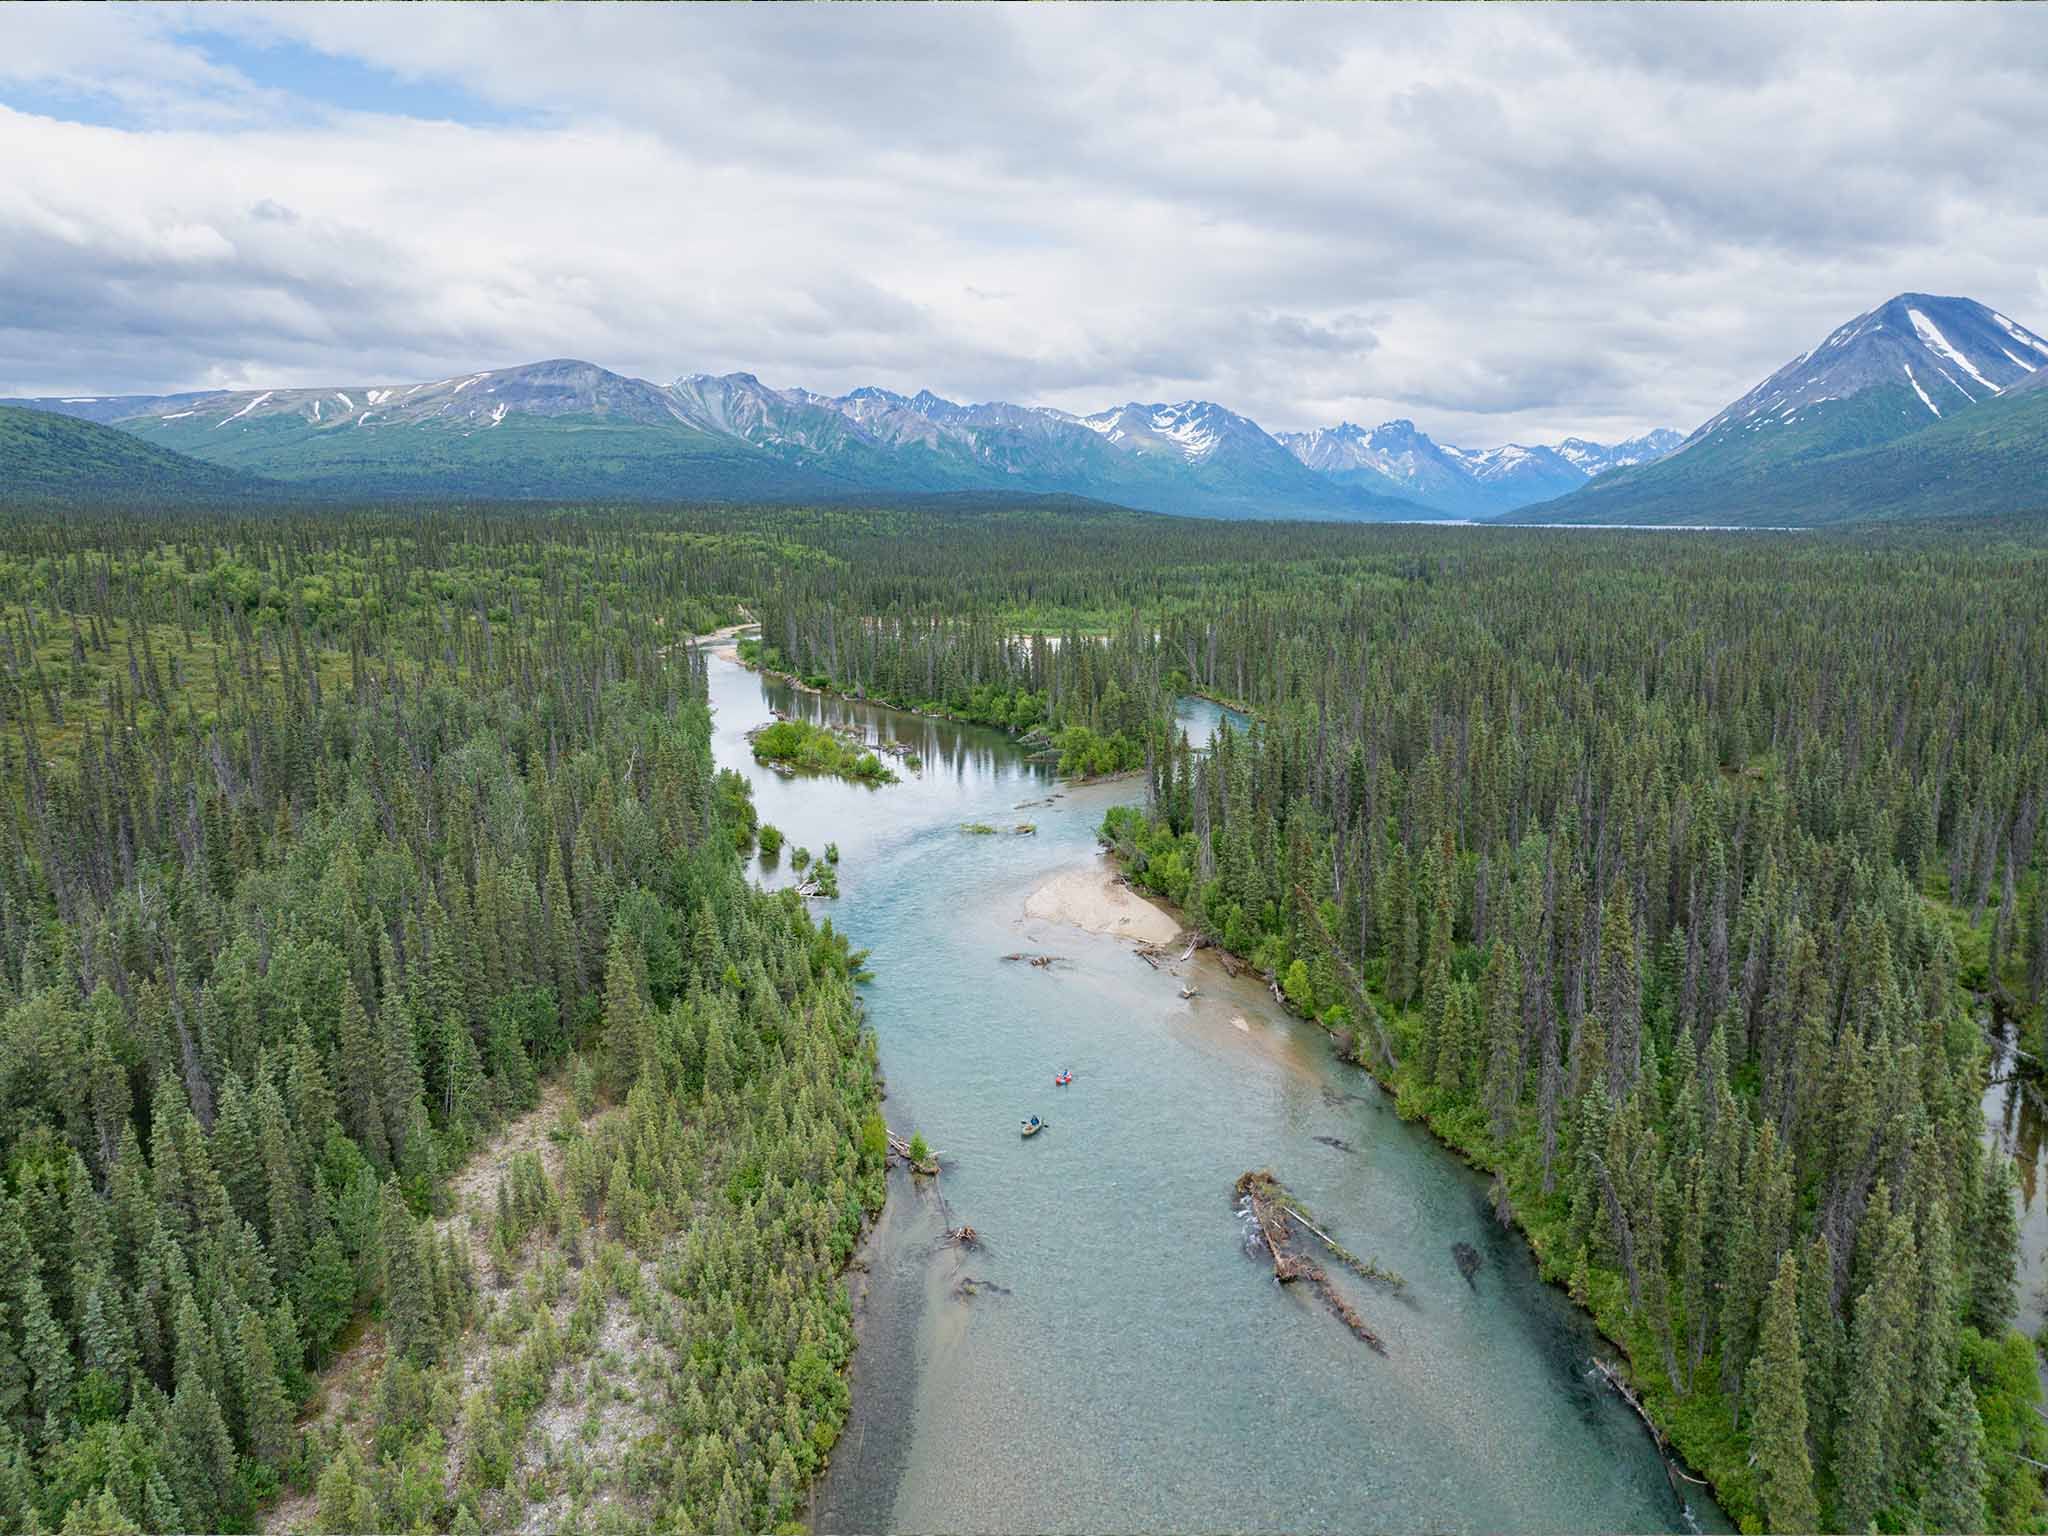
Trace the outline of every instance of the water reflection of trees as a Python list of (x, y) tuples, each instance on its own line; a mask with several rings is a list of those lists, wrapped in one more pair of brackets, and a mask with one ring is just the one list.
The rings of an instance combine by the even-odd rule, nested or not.
[(2034, 1092), (2025, 1080), (2014, 1079), (1998, 1085), (1993, 1091), (1998, 1097), (1993, 1119), (1999, 1144), (2015, 1159), (2023, 1214), (2033, 1214), (2042, 1183), (2042, 1157), (2043, 1117)]
[(1007, 757), (1021, 759), (1021, 751), (994, 730), (839, 697), (795, 689), (791, 685), (762, 680), (760, 686), (765, 704), (802, 721), (829, 727), (856, 727), (872, 745), (896, 744), (922, 758), (925, 776), (940, 772), (961, 780), (977, 775), (995, 777)]

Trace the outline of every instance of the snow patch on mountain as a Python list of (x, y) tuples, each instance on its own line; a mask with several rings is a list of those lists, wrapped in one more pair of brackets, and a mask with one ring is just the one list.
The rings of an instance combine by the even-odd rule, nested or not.
[(224, 426), (233, 421), (245, 417), (269, 400), (274, 392), (266, 391), (257, 396), (235, 413), (221, 421), (217, 426)]
[(1920, 309), (1908, 307), (1907, 314), (1920, 338), (1936, 352), (1954, 362), (1982, 385), (1993, 392), (1999, 392), (2000, 386), (1985, 377), (1964, 355), (1951, 345), (1937, 326)]
[(2048, 343), (2024, 328), (2017, 325), (2006, 317), (1994, 311), (1992, 315), (1993, 320), (2014, 339), (2024, 345), (2032, 348), (2044, 357), (2048, 357)]

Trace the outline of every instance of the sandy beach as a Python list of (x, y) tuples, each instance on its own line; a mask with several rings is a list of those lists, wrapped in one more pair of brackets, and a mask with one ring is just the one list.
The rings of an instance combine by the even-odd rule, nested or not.
[(1167, 912), (1114, 880), (1114, 873), (1105, 859), (1052, 876), (1032, 891), (1025, 904), (1025, 917), (1070, 925), (1090, 932), (1120, 936), (1155, 944), (1169, 944), (1180, 931), (1180, 925)]

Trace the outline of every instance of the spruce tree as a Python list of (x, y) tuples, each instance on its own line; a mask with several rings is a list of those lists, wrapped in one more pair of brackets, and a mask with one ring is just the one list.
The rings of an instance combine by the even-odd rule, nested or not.
[(1977, 1533), (1987, 1530), (1984, 1430), (1975, 1395), (1968, 1381), (1959, 1375), (1950, 1387), (1938, 1413), (1930, 1420), (1923, 1488), (1918, 1507), (1919, 1525), (1925, 1531), (1943, 1533)]
[(1983, 1154), (1984, 1172), (1979, 1195), (1978, 1211), (1969, 1254), (1971, 1269), (1966, 1319), (1981, 1332), (1993, 1334), (2003, 1330), (2016, 1305), (2016, 1276), (2019, 1251), (2019, 1234), (2011, 1160), (1995, 1146), (1987, 1146)]
[(606, 962), (605, 1027), (609, 1091), (614, 1100), (623, 1102), (641, 1072), (652, 1067), (652, 1007), (645, 995), (637, 951), (638, 941), (629, 929), (621, 927), (613, 936)]
[(1750, 1441), (1757, 1466), (1765, 1511), (1772, 1531), (1795, 1533), (1815, 1531), (1821, 1528), (1808, 1445), (1805, 1370), (1800, 1343), (1799, 1264), (1789, 1251), (1782, 1258), (1765, 1307), (1760, 1349), (1749, 1368), (1748, 1379), (1754, 1402), (1750, 1424)]
[(196, 1373), (183, 1376), (173, 1397), (166, 1426), (167, 1444), (163, 1472), (191, 1529), (226, 1530), (236, 1525), (240, 1505), (237, 1458), (217, 1398)]
[(433, 1314), (429, 1278), (418, 1227), (395, 1181), (386, 1181), (381, 1198), (379, 1235), (383, 1264), (383, 1314), (392, 1358), (424, 1361), (433, 1351)]

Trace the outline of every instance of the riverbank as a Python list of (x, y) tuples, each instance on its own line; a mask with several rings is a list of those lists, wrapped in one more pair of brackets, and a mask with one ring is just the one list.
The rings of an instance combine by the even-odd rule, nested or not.
[[(1637, 1392), (1645, 1418), (1667, 1444), (1662, 1449), (1676, 1475), (1710, 1490), (1724, 1511), (1740, 1525), (1760, 1513), (1750, 1469), (1707, 1453), (1734, 1444), (1725, 1434), (1703, 1436), (1699, 1417), (1674, 1414), (1657, 1382), (1637, 1371), (1636, 1356), (1640, 1343), (1632, 1338), (1621, 1308), (1626, 1294), (1578, 1296), (1569, 1284), (1569, 1257), (1560, 1255), (1520, 1202), (1510, 1197), (1507, 1215), (1533, 1257), (1544, 1284), (1562, 1293), (1620, 1355), (1623, 1379)], [(1397, 1062), (1391, 1069), (1342, 1051), (1346, 1039), (1289, 1003), (1271, 975), (1256, 970), (1233, 954), (1225, 968), (1234, 976), (1245, 970), (1262, 977), (1281, 1007), (1290, 1015), (1324, 1030), (1340, 1048), (1340, 1057), (1363, 1070), (1404, 1118), (1422, 1126), (1436, 1143), (1469, 1168), (1514, 1182), (1486, 1141), (1483, 1124), (1477, 1133), (1451, 1115), (1430, 1113), (1412, 1090), (1422, 1086), (1406, 1080)], [(1204, 932), (1185, 910), (1158, 896), (1140, 898), (1179, 926), (1184, 935)], [(1389, 1016), (1395, 1011), (1383, 998), (1372, 999)], [(1212, 945), (1206, 950), (1220, 958), (1229, 953)], [(1122, 862), (1110, 851), (1104, 860), (1117, 867)]]

